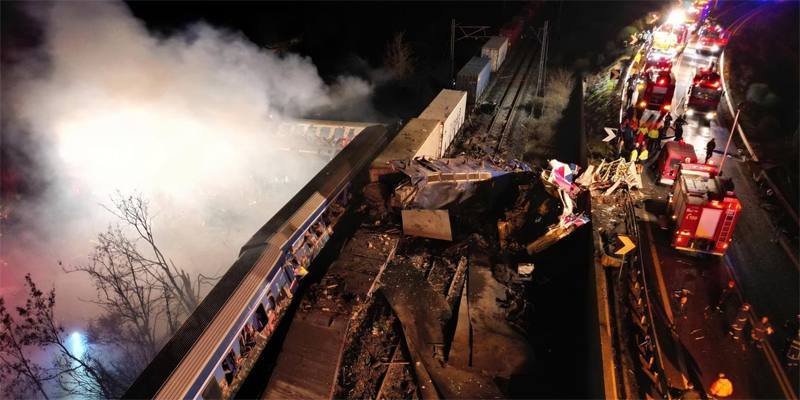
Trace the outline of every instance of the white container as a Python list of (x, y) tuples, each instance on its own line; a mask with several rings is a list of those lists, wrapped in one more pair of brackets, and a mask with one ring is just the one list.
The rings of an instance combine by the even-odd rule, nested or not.
[(382, 175), (389, 173), (393, 170), (388, 162), (395, 160), (406, 160), (423, 157), (430, 159), (437, 159), (441, 157), (442, 137), (442, 122), (437, 119), (431, 119), (411, 118), (390, 143), (372, 163), (370, 169), (370, 180), (374, 182)]
[(500, 68), (505, 59), (508, 47), (508, 38), (501, 36), (493, 36), (484, 44), (481, 51), (482, 57), (487, 58), (490, 60), (492, 71), (495, 72)]
[(439, 157), (443, 156), (464, 123), (466, 111), (467, 99), (467, 92), (447, 89), (443, 89), (419, 116), (419, 118), (424, 119), (439, 120), (442, 126), (442, 138), (440, 148)]

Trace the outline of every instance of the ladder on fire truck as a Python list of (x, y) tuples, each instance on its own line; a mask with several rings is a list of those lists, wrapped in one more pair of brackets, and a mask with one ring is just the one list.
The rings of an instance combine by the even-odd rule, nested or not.
[(718, 237), (718, 243), (723, 242), (727, 242), (732, 228), (734, 219), (736, 214), (734, 210), (729, 209), (725, 211), (725, 216)]

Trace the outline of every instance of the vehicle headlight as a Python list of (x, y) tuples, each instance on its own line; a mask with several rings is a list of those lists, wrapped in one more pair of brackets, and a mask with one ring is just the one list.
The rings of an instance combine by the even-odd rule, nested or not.
[(688, 109), (685, 114), (690, 117), (694, 115), (694, 110), (692, 109)]
[(708, 120), (713, 120), (715, 118), (716, 114), (715, 112), (708, 112), (707, 114), (706, 112), (705, 118)]
[(720, 50), (720, 48), (717, 44), (711, 46), (711, 50), (712, 52), (716, 52)]

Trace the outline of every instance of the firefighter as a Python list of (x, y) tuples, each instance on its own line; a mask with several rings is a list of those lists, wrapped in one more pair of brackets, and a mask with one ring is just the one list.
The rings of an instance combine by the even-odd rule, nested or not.
[(748, 313), (750, 309), (750, 305), (748, 303), (744, 303), (740, 308), (736, 316), (734, 321), (731, 325), (729, 333), (734, 340), (738, 341), (742, 336), (744, 330), (749, 322), (748, 317)]
[(751, 338), (756, 347), (761, 348), (762, 344), (766, 338), (768, 336), (774, 333), (774, 331), (769, 321), (768, 317), (764, 316), (756, 323), (751, 331)]
[(724, 313), (724, 308), (734, 291), (735, 287), (735, 281), (731, 279), (727, 282), (727, 286), (722, 290), (719, 299), (715, 308), (719, 312)]
[(714, 138), (712, 137), (709, 141), (706, 146), (706, 157), (705, 162), (707, 165), (709, 161), (713, 155), (713, 153), (716, 148), (716, 143)]
[(663, 129), (664, 135), (666, 135), (668, 131), (672, 122), (672, 118), (671, 113), (667, 112), (663, 120)]
[(687, 315), (688, 296), (694, 294), (690, 290), (682, 288), (674, 291), (672, 296), (675, 297), (678, 303), (679, 309), (679, 315), (686, 319)]
[(647, 162), (649, 155), (648, 149), (644, 146), (640, 146), (640, 150), (638, 155), (638, 159), (636, 167), (639, 174), (641, 174), (643, 169), (644, 164)]
[(660, 142), (660, 132), (658, 126), (658, 121), (653, 122), (649, 128), (647, 135), (648, 135), (648, 139), (649, 151), (655, 154), (658, 150)]
[(733, 394), (733, 385), (731, 381), (726, 377), (724, 373), (719, 373), (718, 379), (713, 382), (710, 388), (709, 392), (713, 398), (727, 398)]
[(686, 119), (685, 121), (684, 115), (681, 115), (675, 120), (674, 125), (674, 129), (675, 133), (674, 138), (675, 141), (682, 141), (683, 139), (683, 125), (687, 124)]
[(630, 157), (630, 162), (637, 162), (637, 161), (639, 157), (639, 152), (641, 147), (639, 143), (637, 141), (634, 148), (631, 152)]

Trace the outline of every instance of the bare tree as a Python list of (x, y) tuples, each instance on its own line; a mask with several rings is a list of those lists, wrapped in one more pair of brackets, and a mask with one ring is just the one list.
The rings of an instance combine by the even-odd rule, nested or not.
[[(28, 290), (25, 306), (16, 308), (19, 320), (14, 320), (4, 306), (4, 299), (0, 298), (0, 312), (3, 330), (1, 335), (3, 348), (0, 352), (0, 376), (4, 383), (4, 394), (10, 397), (25, 398), (35, 393), (49, 399), (45, 386), (46, 382), (55, 380), (65, 393), (97, 398), (109, 398), (118, 397), (121, 393), (121, 385), (117, 380), (113, 371), (106, 368), (88, 352), (84, 354), (75, 354), (68, 347), (64, 338), (64, 330), (56, 321), (54, 316), (55, 292), (53, 288), (46, 294), (37, 288), (29, 273), (25, 278), (25, 284)], [(44, 368), (31, 360), (29, 353), (34, 349), (51, 352), (55, 361), (52, 368)]]
[(384, 65), (394, 73), (395, 77), (400, 78), (404, 77), (413, 72), (414, 68), (413, 50), (406, 40), (404, 40), (404, 32), (396, 32), (387, 45), (384, 60)]
[(44, 387), (47, 381), (54, 378), (50, 373), (42, 368), (29, 357), (27, 347), (29, 347), (25, 329), (18, 324), (6, 308), (4, 299), (0, 296), (0, 381), (3, 393), (7, 398), (20, 397), (31, 397), (39, 395), (46, 399), (50, 399)]

